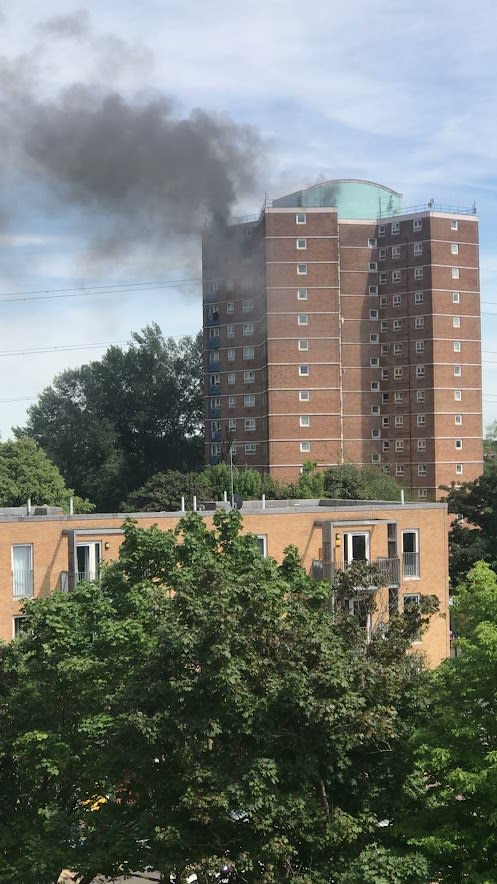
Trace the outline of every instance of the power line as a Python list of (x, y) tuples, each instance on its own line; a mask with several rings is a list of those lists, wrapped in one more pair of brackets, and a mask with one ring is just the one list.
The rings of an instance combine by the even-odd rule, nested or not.
[(86, 286), (63, 289), (30, 290), (23, 292), (8, 292), (0, 293), (0, 303), (22, 302), (54, 299), (98, 296), (105, 295), (143, 293), (170, 288), (180, 288), (186, 285), (202, 282), (200, 277), (168, 281), (154, 281), (139, 283), (111, 283), (100, 286)]

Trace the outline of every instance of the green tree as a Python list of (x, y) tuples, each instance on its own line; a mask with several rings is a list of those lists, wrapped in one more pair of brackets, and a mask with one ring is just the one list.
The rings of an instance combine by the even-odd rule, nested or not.
[(423, 698), (419, 665), (408, 652), (413, 637), (425, 618), (422, 611), (393, 619), (389, 628), (368, 644), (358, 623), (330, 605), (330, 585), (312, 580), (301, 570), (297, 550), (290, 548), (282, 565), (261, 556), (255, 537), (240, 534), (240, 514), (216, 512), (212, 531), (198, 515), (188, 514), (175, 531), (142, 530), (128, 521), (119, 560), (108, 566), (99, 585), (80, 583), (71, 594), (58, 593), (26, 603), (28, 629), (3, 652), (0, 687), (5, 693), (0, 711), (0, 775), (4, 777), (8, 801), (0, 800), (0, 883), (52, 884), (60, 867), (67, 865), (81, 873), (85, 884), (98, 872), (112, 876), (125, 869), (160, 868), (163, 880), (183, 884), (194, 870), (202, 884), (214, 884), (223, 864), (231, 881), (307, 884), (372, 880), (395, 884), (408, 866), (407, 882), (427, 882), (422, 857), (410, 849), (396, 822), (382, 828), (384, 818), (395, 820), (408, 765), (405, 746)]
[(400, 500), (401, 487), (394, 479), (377, 467), (361, 469), (352, 464), (343, 464), (327, 470), (324, 474), (324, 490), (328, 498), (336, 499), (395, 500)]
[(167, 469), (186, 470), (202, 466), (201, 338), (165, 339), (158, 326), (154, 324), (133, 335), (128, 349), (111, 346), (100, 360), (63, 372), (29, 409), (27, 426), (16, 430), (17, 436), (28, 435), (40, 444), (60, 470), (65, 480), (80, 494), (94, 500), (100, 511), (115, 510), (131, 491), (139, 487), (153, 474)]
[(32, 504), (61, 506), (67, 509), (72, 495), (75, 512), (91, 512), (94, 508), (90, 502), (73, 495), (73, 491), (66, 486), (60, 472), (34, 440), (27, 438), (22, 438), (16, 441), (8, 441), (0, 444), (0, 506), (23, 506), (31, 498)]
[(497, 551), (495, 547), (495, 538), (497, 534), (497, 462), (490, 462), (483, 474), (474, 481), (443, 489), (448, 492), (446, 498), (449, 512), (457, 515), (449, 534), (449, 556), (450, 574), (454, 587), (463, 579), (478, 560), (486, 561), (495, 569), (497, 565)]
[(451, 882), (474, 881), (489, 884), (497, 881), (497, 844), (495, 818), (495, 786), (497, 774), (497, 602), (497, 575), (484, 563), (477, 563), (455, 599), (456, 624), (461, 637), (457, 640), (458, 657), (446, 661), (433, 673), (429, 704), (423, 725), (416, 734), (417, 770), (411, 781), (407, 796), (410, 813), (407, 827), (411, 841), (424, 852), (430, 863), (430, 881)]

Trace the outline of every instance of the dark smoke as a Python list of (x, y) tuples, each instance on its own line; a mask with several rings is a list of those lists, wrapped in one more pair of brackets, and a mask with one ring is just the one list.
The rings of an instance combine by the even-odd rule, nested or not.
[[(174, 101), (165, 94), (138, 93), (133, 96), (105, 88), (101, 83), (75, 83), (53, 98), (43, 96), (38, 75), (30, 66), (29, 58), (12, 62), (0, 60), (0, 126), (5, 163), (0, 176), (0, 220), (5, 224), (12, 195), (12, 182), (22, 181), (23, 195), (33, 188), (38, 202), (51, 208), (75, 210), (83, 220), (85, 235), (93, 248), (98, 240), (101, 252), (127, 250), (131, 244), (161, 245), (165, 237), (197, 233), (208, 218), (215, 215), (228, 220), (234, 203), (242, 196), (257, 192), (257, 173), (264, 146), (256, 130), (227, 118), (198, 108), (185, 115), (177, 114)], [(57, 39), (87, 38), (91, 30), (87, 14), (83, 12), (46, 21), (41, 27)], [(104, 40), (125, 57), (134, 50), (111, 37), (95, 39), (96, 53)]]

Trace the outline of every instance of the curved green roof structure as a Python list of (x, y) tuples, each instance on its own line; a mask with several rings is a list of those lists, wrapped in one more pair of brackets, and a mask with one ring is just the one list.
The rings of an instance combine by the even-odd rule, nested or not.
[(402, 195), (392, 189), (374, 182), (356, 179), (336, 179), (317, 184), (272, 201), (272, 207), (295, 208), (329, 207), (337, 209), (339, 217), (344, 218), (366, 220), (392, 216), (402, 212)]

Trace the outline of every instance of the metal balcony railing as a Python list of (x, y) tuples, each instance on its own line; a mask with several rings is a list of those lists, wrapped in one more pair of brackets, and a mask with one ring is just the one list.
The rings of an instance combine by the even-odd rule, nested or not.
[[(400, 561), (398, 557), (389, 558), (385, 557), (380, 557), (375, 560), (363, 563), (377, 568), (382, 581), (382, 585), (387, 588), (400, 586)], [(325, 579), (325, 573), (328, 572), (331, 584), (334, 585), (339, 574), (345, 571), (353, 564), (352, 562), (336, 561), (326, 564), (321, 560), (313, 560), (312, 565), (312, 576), (316, 579)], [(358, 588), (370, 589), (373, 587), (359, 587)]]
[(12, 571), (12, 578), (13, 594), (14, 598), (29, 597), (33, 597), (33, 570), (17, 570)]
[(402, 555), (403, 577), (408, 578), (419, 577), (420, 572), (419, 565), (419, 553), (413, 552), (404, 552)]
[(72, 590), (80, 582), (84, 580), (86, 581), (95, 582), (100, 579), (100, 575), (98, 571), (78, 571), (76, 572), (62, 571), (60, 575), (59, 588), (62, 591), (67, 592)]

